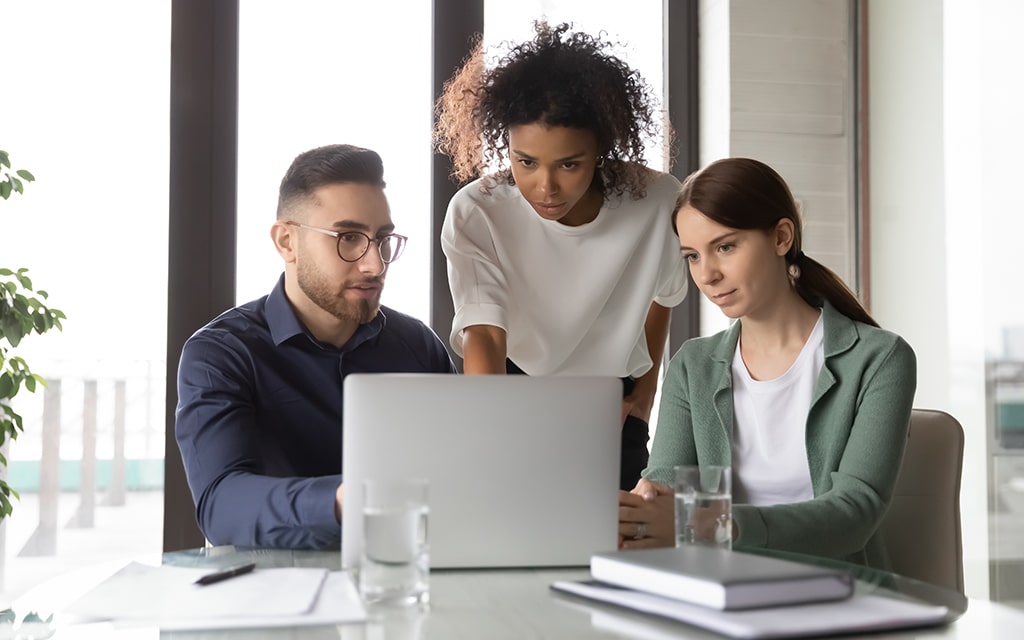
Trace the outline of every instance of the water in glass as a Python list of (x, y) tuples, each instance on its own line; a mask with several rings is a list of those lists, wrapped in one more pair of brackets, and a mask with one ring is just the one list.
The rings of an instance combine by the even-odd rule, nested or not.
[(731, 496), (727, 494), (708, 493), (693, 491), (680, 491), (675, 492), (676, 546), (699, 544), (727, 549), (731, 548), (732, 529), (731, 514)]
[(364, 509), (364, 547), (360, 573), (360, 590), (365, 601), (370, 602), (403, 604), (427, 601), (429, 590), (429, 550), (427, 539), (428, 508), (424, 504), (398, 507), (368, 507)]

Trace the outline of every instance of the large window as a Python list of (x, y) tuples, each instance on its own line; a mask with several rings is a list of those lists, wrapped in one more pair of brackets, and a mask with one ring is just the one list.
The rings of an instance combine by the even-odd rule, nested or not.
[[(169, 545), (181, 544), (176, 530), (192, 528), (190, 503), (173, 468), (178, 462), (164, 397), (173, 409), (174, 356), (181, 340), (225, 305), (221, 294), (231, 281), (215, 258), (229, 254), (235, 203), (214, 188), (228, 182), (234, 165), (233, 75), (220, 64), (234, 65), (232, 3), (219, 3), (205, 15), (192, 2), (101, 0), (52, 7), (23, 3), (3, 8), (3, 46), (14, 67), (5, 83), (1, 147), (39, 178), (22, 194), (0, 203), (3, 243), (0, 267), (28, 267), (36, 285), (49, 291), (51, 303), (68, 314), (64, 332), (26, 340), (19, 351), (50, 384), (50, 394), (20, 394), (15, 408), (25, 416), (25, 434), (9, 448), (10, 481), (22, 494), (13, 517), (0, 524), (1, 596), (12, 596), (76, 565), (160, 551), (164, 465), (169, 468), (168, 496), (175, 494)], [(252, 2), (240, 3), (238, 81), (237, 302), (267, 294), (282, 269), (268, 236), (280, 177), (296, 153), (326, 143), (347, 142), (370, 147), (382, 153), (394, 221), (411, 239), (406, 253), (390, 272), (384, 303), (428, 320), (432, 277), (444, 271), (430, 260), (439, 213), (431, 210), (431, 60), (466, 43), (431, 42), (432, 24), (452, 18), (431, 14), (432, 3), (349, 3), (303, 0), (281, 7)], [(624, 12), (614, 3), (566, 2), (489, 3), (488, 40), (529, 38), (532, 19), (544, 15), (589, 31), (603, 30), (622, 44), (621, 54), (661, 92), (663, 83), (663, 1), (644, 0)], [(43, 524), (54, 551), (22, 553), (36, 537)], [(175, 73), (171, 73), (172, 8), (175, 22)], [(203, 266), (196, 274), (180, 266), (190, 261)], [(660, 151), (652, 150), (650, 164), (661, 167)], [(55, 468), (54, 492), (43, 491)], [(56, 436), (48, 440), (45, 424), (56, 425)], [(178, 132), (169, 146), (168, 123)], [(168, 217), (168, 199), (176, 208), (173, 220)]]
[[(1024, 130), (1018, 125), (1024, 88), (1014, 80), (1024, 49), (1016, 30), (1024, 21), (1024, 5), (1003, 0), (987, 0), (971, 3), (944, 3), (940, 24), (945, 45), (942, 50), (942, 114), (940, 138), (944, 137), (945, 186), (935, 194), (940, 204), (938, 215), (921, 213), (919, 220), (933, 229), (944, 227), (945, 268), (934, 269), (934, 285), (947, 305), (943, 318), (913, 314), (914, 328), (923, 338), (945, 329), (948, 348), (920, 358), (947, 357), (948, 383), (944, 407), (959, 418), (967, 433), (963, 500), (964, 540), (970, 593), (982, 594), (987, 586), (991, 598), (1024, 608), (1024, 298), (1018, 294), (1024, 273), (1019, 244), (1024, 234), (1023, 200), (1018, 182), (1024, 167), (1019, 151), (1024, 143)], [(904, 260), (903, 250), (889, 259)]]
[(269, 228), (274, 220), (279, 182), (293, 158), (301, 152), (324, 144), (349, 143), (371, 148), (383, 157), (388, 197), (397, 231), (410, 237), (405, 253), (389, 270), (382, 303), (427, 321), (429, 309), (430, 212), (431, 113), (431, 5), (427, 2), (406, 3), (399, 10), (391, 3), (303, 0), (289, 3), (286, 12), (277, 3), (240, 3), (237, 299), (240, 303), (267, 294), (284, 268), (270, 241)]
[(0, 595), (14, 598), (49, 577), (73, 567), (127, 554), (158, 554), (161, 548), (167, 271), (168, 80), (170, 40), (170, 1), (98, 0), (87, 3), (4, 3), (0, 29), (8, 70), (4, 82), (0, 148), (9, 152), (14, 166), (30, 170), (38, 179), (0, 205), (1, 268), (27, 268), (35, 286), (49, 292), (49, 303), (67, 314), (63, 331), (28, 337), (14, 352), (51, 383), (46, 391), (19, 393), (11, 406), (24, 417), (24, 434), (8, 447), (9, 483), (20, 493), (12, 517), (0, 524)]

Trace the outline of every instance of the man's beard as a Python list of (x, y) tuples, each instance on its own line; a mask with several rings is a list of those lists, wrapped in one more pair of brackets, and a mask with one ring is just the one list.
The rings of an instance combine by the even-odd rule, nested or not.
[[(361, 299), (354, 301), (347, 300), (337, 293), (338, 287), (329, 282), (327, 278), (313, 265), (306, 265), (300, 262), (297, 271), (298, 286), (303, 293), (318, 306), (340, 320), (354, 321), (361, 325), (369, 322), (377, 315), (380, 305), (379, 295), (374, 299)], [(339, 289), (343, 291), (354, 283), (346, 280)], [(373, 282), (383, 284), (383, 275), (369, 280)]]

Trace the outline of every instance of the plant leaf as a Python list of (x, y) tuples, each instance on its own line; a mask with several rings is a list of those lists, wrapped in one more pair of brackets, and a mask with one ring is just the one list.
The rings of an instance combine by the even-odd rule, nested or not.
[(9, 373), (5, 372), (0, 377), (0, 397), (5, 398), (11, 398), (16, 394), (16, 388), (13, 379)]
[(16, 174), (28, 182), (35, 181), (35, 177), (32, 173), (27, 170), (20, 169), (16, 171)]
[(4, 200), (8, 199), (11, 194), (12, 186), (10, 182), (5, 180), (6, 181), (0, 182), (0, 195)]
[[(0, 492), (0, 519), (10, 516), (13, 510), (11, 503), (7, 496), (4, 492)], [(0, 486), (6, 489), (8, 484), (4, 481), (0, 481)]]
[(11, 347), (17, 347), (25, 333), (19, 320), (13, 317), (8, 316), (6, 317), (0, 317), (0, 333), (10, 343)]

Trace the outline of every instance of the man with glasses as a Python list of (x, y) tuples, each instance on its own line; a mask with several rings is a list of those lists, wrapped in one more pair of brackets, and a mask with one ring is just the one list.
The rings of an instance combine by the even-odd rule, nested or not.
[(379, 304), (388, 266), (401, 256), (407, 237), (395, 233), (384, 189), (382, 161), (376, 152), (348, 145), (333, 145), (310, 150), (297, 156), (281, 182), (276, 222), (271, 226), (271, 237), (284, 263), (284, 272), (271, 294), (223, 313), (193, 335), (184, 346), (179, 365), (176, 435), (201, 530), (211, 543), (250, 547), (325, 548), (339, 544), (342, 495), (342, 381), (349, 373), (378, 372), (456, 373), (455, 367), (439, 338), (422, 322)]

